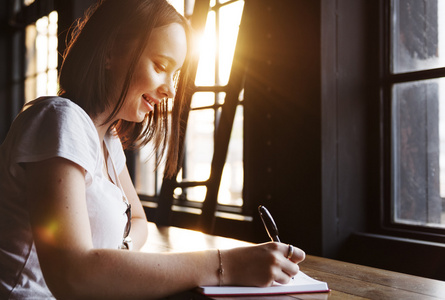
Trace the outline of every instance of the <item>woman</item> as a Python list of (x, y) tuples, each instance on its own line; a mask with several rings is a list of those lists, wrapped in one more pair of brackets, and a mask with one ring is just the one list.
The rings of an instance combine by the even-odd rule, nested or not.
[[(165, 0), (105, 0), (92, 9), (84, 22), (79, 25), (65, 56), (60, 75), (60, 97), (47, 97), (38, 99), (27, 105), (15, 120), (5, 141), (0, 148), (0, 223), (0, 277), (0, 298), (77, 298), (138, 299), (158, 298), (201, 285), (228, 284), (266, 286), (274, 281), (285, 283), (298, 272), (298, 263), (304, 259), (304, 251), (279, 243), (269, 243), (242, 248), (184, 253), (144, 253), (136, 251), (145, 243), (147, 235), (146, 217), (128, 173), (122, 146), (143, 145), (150, 141), (162, 152), (168, 147), (166, 173), (171, 176), (176, 170), (178, 153), (179, 119), (185, 84), (176, 88), (177, 75), (186, 76), (190, 49), (190, 35), (187, 23)], [(173, 98), (171, 132), (167, 132), (167, 98)]]

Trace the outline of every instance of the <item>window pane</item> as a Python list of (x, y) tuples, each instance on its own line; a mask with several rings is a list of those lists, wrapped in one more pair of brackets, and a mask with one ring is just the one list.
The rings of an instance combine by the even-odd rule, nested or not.
[(184, 0), (170, 0), (168, 1), (180, 14), (184, 15)]
[(37, 68), (37, 72), (45, 72), (47, 68), (48, 64), (48, 17), (43, 17), (36, 22), (37, 33), (36, 42)]
[(226, 85), (228, 82), (236, 44), (239, 28), (239, 26), (243, 10), (244, 1), (240, 1), (224, 6), (220, 9), (220, 17), (219, 32), (220, 36), (219, 47), (220, 47), (219, 54), (219, 73), (220, 85)]
[(393, 108), (392, 125), (393, 135), (392, 139), (393, 175), (393, 220), (398, 223), (438, 226), (445, 224), (442, 198), (445, 193), (445, 151), (445, 96), (445, 78), (428, 80), (398, 84), (393, 87)]
[(211, 10), (208, 15), (204, 33), (200, 40), (199, 56), (199, 60), (197, 72), (195, 81), (195, 85), (200, 86), (211, 86), (215, 85), (215, 66), (216, 44), (216, 38), (215, 31), (216, 33), (215, 22), (215, 13)]
[(161, 165), (155, 173), (156, 167), (156, 157), (154, 156), (152, 144), (148, 142), (148, 144), (138, 151), (137, 157), (136, 172), (136, 178), (135, 187), (138, 193), (150, 196), (156, 196), (160, 188), (160, 184), (161, 180), (156, 180), (156, 176), (160, 176), (163, 174)]
[(36, 86), (37, 86), (35, 77), (29, 77), (25, 79), (25, 98), (28, 102), (29, 101), (36, 98)]
[(37, 74), (37, 82), (36, 80), (37, 86), (37, 97), (47, 95), (46, 90), (47, 90), (48, 78), (47, 73), (43, 73), (45, 72)]
[(207, 188), (204, 186), (198, 186), (194, 187), (191, 187), (182, 189), (180, 188), (175, 189), (174, 193), (176, 198), (196, 202), (204, 202), (206, 196)]
[(56, 95), (58, 90), (57, 75), (58, 54), (57, 49), (58, 42), (57, 33), (58, 14), (55, 10), (47, 16), (41, 18), (34, 23), (26, 27), (26, 39), (25, 88), (25, 101), (27, 102), (41, 96)]
[(229, 145), (228, 153), (222, 176), (220, 188), (218, 196), (218, 202), (221, 204), (242, 206), (243, 202), (242, 193), (244, 180), (243, 165), (243, 106), (239, 105), (237, 108)]
[(193, 95), (191, 103), (191, 107), (192, 109), (202, 107), (211, 106), (215, 104), (215, 93), (211, 92), (198, 92)]
[(445, 1), (431, 0), (426, 0), (422, 1), (416, 0), (392, 0), (392, 72), (398, 73), (422, 70), (441, 67), (445, 67), (445, 26), (444, 21), (445, 5)]
[[(211, 131), (209, 126), (213, 126), (213, 110), (207, 109), (208, 110), (193, 111), (189, 118), (187, 136), (193, 129), (192, 138), (188, 139), (186, 164), (180, 177), (184, 176), (187, 180), (206, 181), (210, 175), (210, 166), (212, 158), (213, 144), (213, 131)], [(222, 176), (218, 197), (218, 203), (226, 205), (242, 206), (243, 202), (242, 196), (243, 180), (243, 106), (238, 106), (231, 135), (228, 153)], [(196, 187), (182, 189), (178, 187), (175, 191), (176, 197), (182, 199), (185, 195), (187, 200), (201, 202), (205, 200), (207, 190), (205, 186), (200, 186)], [(202, 128), (207, 127), (207, 130)]]
[[(229, 79), (230, 72), (241, 18), (244, 4), (244, 1), (235, 1), (235, 2), (222, 6), (218, 13), (219, 15), (218, 34), (215, 22), (217, 17), (215, 11), (210, 11), (208, 15), (205, 30), (200, 42), (200, 56), (195, 84), (199, 86), (226, 85)], [(216, 63), (218, 68), (218, 74), (215, 74), (216, 70)]]
[(36, 26), (33, 24), (26, 27), (25, 32), (26, 37), (25, 40), (26, 53), (25, 60), (25, 71), (26, 69), (25, 76), (27, 77), (34, 76), (36, 73), (36, 64), (37, 66), (36, 57), (36, 41), (37, 33)]
[(207, 109), (203, 110), (190, 111), (187, 127), (186, 140), (186, 152), (185, 165), (183, 169), (183, 175), (185, 179), (195, 181), (207, 180), (210, 175), (210, 167), (213, 154), (213, 146), (215, 113), (213, 109)]

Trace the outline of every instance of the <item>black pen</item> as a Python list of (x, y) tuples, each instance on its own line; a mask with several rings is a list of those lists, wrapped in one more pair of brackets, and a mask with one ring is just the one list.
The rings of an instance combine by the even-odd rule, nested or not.
[(269, 212), (264, 206), (260, 205), (258, 208), (259, 213), (265, 228), (268, 234), (272, 241), (276, 242), (280, 242), (280, 240), (278, 234), (278, 229), (273, 219), (271, 214)]

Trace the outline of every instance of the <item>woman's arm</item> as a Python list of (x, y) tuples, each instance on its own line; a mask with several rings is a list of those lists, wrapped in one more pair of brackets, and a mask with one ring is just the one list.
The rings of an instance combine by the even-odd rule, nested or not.
[[(215, 285), (219, 283), (218, 269), (219, 265), (217, 250), (183, 253), (145, 253), (132, 251), (103, 249), (93, 249), (85, 196), (85, 171), (77, 165), (62, 158), (54, 158), (42, 162), (26, 164), (27, 196), (35, 243), (41, 267), (47, 284), (50, 289), (57, 298), (74, 298), (140, 299), (158, 298), (189, 289), (199, 285)], [(295, 251), (291, 260), (286, 259), (287, 245), (275, 243), (266, 244), (221, 251), (224, 270), (223, 280), (225, 284), (252, 285), (269, 285), (274, 280), (283, 283), (298, 271), (297, 263), (305, 257), (303, 251)]]
[(132, 215), (130, 236), (132, 240), (133, 246), (133, 250), (140, 250), (146, 241), (148, 232), (146, 216), (137, 193), (131, 180), (127, 167), (125, 166), (122, 172), (120, 173), (119, 178), (123, 189), (131, 206)]

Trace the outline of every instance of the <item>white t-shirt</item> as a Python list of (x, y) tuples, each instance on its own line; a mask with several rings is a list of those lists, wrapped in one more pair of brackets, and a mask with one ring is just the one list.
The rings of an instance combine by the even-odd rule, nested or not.
[[(103, 157), (99, 137), (93, 122), (83, 109), (70, 100), (58, 97), (40, 98), (30, 107), (18, 115), (0, 149), (0, 299), (22, 299), (26, 298), (39, 299), (49, 299), (53, 298), (45, 283), (38, 260), (31, 231), (25, 196), (26, 183), (24, 179), (24, 171), (20, 163), (40, 161), (54, 157), (60, 157), (70, 160), (85, 169), (86, 199), (94, 248), (117, 248), (121, 245), (127, 218), (125, 212), (127, 207), (123, 200), (122, 189), (110, 182), (103, 174)], [(109, 134), (104, 139), (109, 153), (108, 172), (114, 182), (118, 182), (115, 173), (120, 174), (125, 164), (125, 158), (121, 143), (115, 135)], [(112, 169), (114, 164), (116, 172)]]

